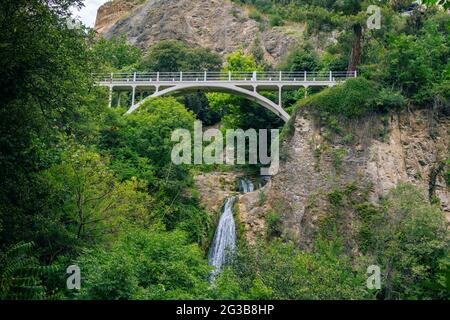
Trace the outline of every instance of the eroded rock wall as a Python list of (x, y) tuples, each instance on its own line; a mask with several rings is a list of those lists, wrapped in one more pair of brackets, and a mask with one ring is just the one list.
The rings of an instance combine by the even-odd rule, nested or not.
[(352, 143), (340, 141), (329, 143), (329, 134), (325, 128), (319, 125), (318, 119), (306, 112), (299, 112), (294, 120), (292, 134), (283, 144), (282, 159), (279, 173), (275, 175), (264, 189), (264, 202), (259, 201), (251, 194), (242, 196), (241, 202), (247, 204), (240, 206), (241, 216), (247, 219), (246, 224), (251, 240), (265, 229), (260, 226), (252, 228), (252, 219), (256, 217), (258, 221), (265, 221), (263, 217), (271, 211), (280, 215), (285, 236), (301, 243), (307, 243), (316, 229), (320, 218), (329, 211), (326, 195), (335, 188), (341, 188), (349, 184), (355, 183), (370, 190), (369, 199), (375, 202), (400, 182), (407, 182), (416, 185), (427, 196), (440, 202), (442, 208), (450, 219), (450, 192), (442, 174), (438, 172), (442, 161), (450, 157), (450, 119), (446, 118), (435, 119), (426, 111), (418, 111), (410, 113), (393, 114), (381, 120), (376, 116), (351, 124), (351, 131), (354, 136)]
[(145, 1), (135, 0), (116, 0), (102, 6), (98, 11), (95, 29), (107, 38), (119, 35), (125, 35), (130, 43), (136, 44), (146, 52), (152, 45), (162, 40), (172, 39), (184, 41), (191, 45), (204, 47), (224, 55), (240, 48), (249, 53), (257, 46), (262, 50), (265, 60), (272, 63), (277, 62), (286, 54), (290, 46), (301, 41), (303, 35), (304, 25), (290, 25), (272, 28), (268, 26), (267, 18), (263, 17), (262, 23), (249, 18), (247, 9), (227, 0), (149, 0)]
[(99, 8), (97, 12), (96, 20), (94, 29), (99, 33), (102, 34), (106, 33), (113, 25), (121, 19), (130, 14), (132, 14), (133, 10), (137, 8), (138, 6), (144, 2), (140, 0), (114, 0), (106, 3)]

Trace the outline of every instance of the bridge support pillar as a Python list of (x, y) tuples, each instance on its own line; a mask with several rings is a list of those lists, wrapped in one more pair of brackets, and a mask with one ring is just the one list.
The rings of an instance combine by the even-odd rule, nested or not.
[(135, 104), (135, 100), (136, 88), (134, 85), (132, 88), (132, 100), (131, 105), (133, 106)]
[(112, 97), (113, 87), (111, 86), (109, 86), (109, 94), (108, 103), (108, 107), (111, 108), (112, 106)]
[(117, 96), (118, 96), (117, 103), (117, 107), (120, 107), (121, 97), (121, 93), (122, 92), (118, 91)]
[(279, 97), (279, 103), (278, 103), (281, 108), (282, 106), (282, 87), (280, 84), (279, 89), (279, 93), (278, 91)]

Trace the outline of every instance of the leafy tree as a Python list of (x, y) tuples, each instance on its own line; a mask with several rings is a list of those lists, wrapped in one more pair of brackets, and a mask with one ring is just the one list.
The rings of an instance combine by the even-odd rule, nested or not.
[(186, 71), (182, 69), (183, 65), (182, 64), (186, 59), (186, 50), (185, 46), (181, 43), (177, 41), (173, 40), (167, 40), (158, 43), (152, 47), (141, 63), (139, 69), (144, 70), (158, 72), (167, 72)]
[(445, 299), (448, 295), (448, 286), (449, 280), (448, 267), (449, 242), (447, 226), (447, 222), (443, 213), (438, 206), (431, 205), (422, 192), (412, 185), (408, 184), (399, 184), (396, 188), (392, 189), (385, 199), (378, 204), (369, 203), (363, 191), (354, 185), (343, 189), (337, 189), (329, 194), (330, 209), (320, 226), (319, 234), (326, 235), (332, 242), (342, 238), (349, 256), (354, 256), (355, 265), (366, 265), (375, 264), (380, 266), (382, 274), (382, 289), (377, 294), (380, 299)]
[(296, 71), (318, 71), (319, 63), (319, 59), (317, 55), (314, 51), (312, 47), (308, 46), (296, 48), (291, 50), (285, 60), (280, 64), (279, 69), (283, 70), (295, 72)]
[(174, 40), (165, 40), (159, 42), (152, 47), (141, 63), (139, 69), (142, 70), (158, 72), (200, 71), (206, 70), (209, 71), (214, 71), (219, 69), (222, 63), (222, 61), (219, 55), (203, 48), (190, 48), (181, 42)]
[[(378, 255), (383, 263), (385, 270), (384, 277), (386, 284), (383, 296), (388, 299), (425, 299), (432, 298), (445, 299), (448, 295), (448, 289), (445, 285), (448, 281), (448, 270), (443, 272), (441, 264), (446, 258), (448, 262), (449, 245), (448, 232), (445, 218), (440, 208), (430, 205), (421, 192), (411, 185), (400, 185), (390, 193), (386, 204), (388, 219), (385, 225), (384, 238), (380, 244), (382, 252)], [(438, 282), (438, 274), (442, 274), (447, 280)]]
[[(449, 18), (447, 14), (438, 14), (425, 21), (422, 29), (415, 35), (410, 35), (402, 34), (391, 38), (386, 56), (385, 71), (385, 81), (402, 91), (416, 103), (420, 105), (426, 104), (434, 100), (435, 89), (441, 92), (440, 97), (445, 97), (445, 94), (440, 90), (448, 84), (448, 77), (445, 70), (448, 68), (449, 46), (449, 40), (447, 35)], [(443, 102), (448, 105), (443, 98)]]
[[(222, 122), (225, 128), (240, 128), (244, 129), (251, 128), (272, 128), (280, 126), (282, 122), (275, 114), (256, 104), (247, 100), (234, 95), (221, 93), (208, 93), (208, 98), (211, 108), (222, 115), (223, 115)], [(230, 72), (245, 72), (250, 73), (254, 71), (262, 71), (262, 66), (258, 66), (254, 57), (246, 54), (241, 50), (237, 50), (226, 57), (226, 63), (222, 70), (227, 73)]]
[(210, 268), (203, 258), (202, 253), (196, 245), (190, 244), (185, 233), (179, 231), (167, 232), (156, 229), (145, 230), (139, 229), (129, 229), (121, 235), (111, 248), (97, 248), (93, 250), (88, 250), (80, 258), (78, 263), (84, 272), (83, 283), (79, 298), (84, 299), (106, 299), (110, 300), (129, 299), (189, 299), (205, 297), (208, 284), (208, 272)]
[(121, 180), (136, 178), (146, 181), (148, 185), (148, 191), (156, 200), (152, 213), (157, 217), (171, 230), (178, 226), (189, 232), (191, 239), (200, 243), (205, 241), (209, 227), (209, 218), (205, 212), (198, 207), (198, 199), (188, 192), (193, 182), (189, 167), (185, 165), (174, 165), (171, 160), (171, 151), (174, 144), (171, 140), (172, 131), (179, 128), (193, 130), (194, 115), (175, 99), (170, 97), (149, 100), (145, 103), (134, 113), (126, 117), (119, 114), (108, 119), (109, 123), (104, 128), (100, 144), (100, 148), (111, 156), (110, 168), (116, 173)]
[[(38, 243), (42, 256), (50, 256), (48, 260), (52, 261), (55, 255), (63, 253), (72, 255), (82, 246), (88, 244), (92, 245), (111, 238), (124, 224), (131, 224), (147, 226), (155, 222), (155, 218), (149, 212), (152, 202), (151, 196), (141, 191), (146, 191), (146, 184), (135, 179), (128, 181), (120, 182), (114, 177), (105, 160), (97, 153), (80, 146), (74, 146), (62, 155), (61, 163), (39, 173), (40, 187), (52, 192), (46, 197), (42, 212), (34, 219), (46, 221), (45, 227), (34, 230), (33, 237)], [(48, 247), (47, 238), (53, 238), (52, 245)]]
[(217, 280), (217, 288), (215, 294), (234, 299), (240, 298), (263, 299), (357, 299), (370, 298), (371, 296), (364, 287), (365, 275), (353, 270), (348, 260), (342, 255), (340, 246), (338, 242), (334, 243), (322, 240), (317, 242), (317, 248), (314, 254), (300, 251), (293, 243), (284, 243), (276, 239), (268, 244), (255, 247), (240, 247), (232, 265), (233, 274), (226, 270), (224, 275), (220, 275)]
[(226, 56), (226, 63), (222, 71), (248, 72), (259, 71), (262, 71), (257, 65), (255, 58), (253, 56), (245, 54), (242, 50), (238, 50)]
[(279, 26), (283, 25), (283, 19), (279, 14), (275, 13), (276, 14), (271, 14), (269, 17), (269, 22), (270, 26), (275, 27), (275, 26)]
[(100, 68), (107, 72), (128, 71), (135, 69), (142, 58), (142, 53), (140, 49), (132, 45), (127, 44), (125, 36), (118, 37), (114, 37), (109, 40), (102, 38), (92, 44), (92, 51), (95, 58), (99, 60), (99, 64), (103, 66)]
[(155, 179), (174, 178), (180, 181), (188, 174), (184, 166), (173, 166), (171, 160), (171, 151), (173, 144), (171, 140), (172, 131), (179, 128), (192, 129), (195, 118), (191, 112), (173, 98), (169, 97), (148, 100), (134, 113), (124, 118), (120, 113), (107, 121), (112, 121), (103, 129), (100, 146), (111, 155), (111, 166), (121, 179), (128, 179), (134, 176), (149, 181), (151, 189), (156, 188), (158, 183)]
[(357, 78), (348, 80), (345, 83), (332, 88), (328, 88), (319, 93), (297, 103), (298, 108), (308, 107), (315, 111), (320, 113), (324, 116), (331, 115), (348, 118), (357, 118), (368, 114), (372, 112), (382, 112), (403, 106), (404, 100), (400, 94), (381, 88), (377, 83), (367, 80), (361, 76)]
[[(35, 173), (58, 162), (61, 145), (67, 135), (72, 135), (79, 140), (90, 139), (95, 135), (94, 124), (99, 117), (102, 106), (94, 104), (96, 90), (92, 90), (91, 72), (95, 71), (95, 64), (88, 48), (88, 41), (92, 38), (83, 29), (69, 28), (66, 20), (69, 14), (68, 9), (70, 5), (79, 5), (82, 1), (58, 0), (49, 2), (39, 0), (21, 1), (2, 1), (0, 5), (0, 25), (3, 31), (0, 36), (0, 67), (4, 74), (0, 81), (0, 168), (0, 219), (2, 226), (0, 234), (0, 251), (8, 246), (19, 242), (29, 235), (29, 227), (25, 228), (40, 209), (41, 200), (39, 196), (44, 190), (38, 190)], [(41, 228), (40, 220), (35, 218), (33, 227)], [(87, 137), (87, 127), (91, 136)]]
[[(214, 53), (207, 49), (201, 48), (190, 48), (180, 41), (172, 40), (163, 40), (151, 47), (150, 51), (143, 59), (139, 66), (139, 70), (158, 72), (178, 72), (182, 71), (187, 72), (218, 71), (222, 64), (222, 59), (218, 54)], [(218, 114), (211, 109), (206, 98), (205, 93), (200, 92), (186, 94), (181, 100), (187, 108), (191, 110), (207, 125), (215, 124), (220, 118)]]
[(15, 299), (42, 299), (46, 297), (45, 288), (42, 284), (40, 276), (41, 277), (45, 271), (45, 267), (40, 266), (36, 258), (32, 256), (33, 243), (25, 243), (21, 242), (11, 246), (3, 253), (0, 253), (0, 300)]

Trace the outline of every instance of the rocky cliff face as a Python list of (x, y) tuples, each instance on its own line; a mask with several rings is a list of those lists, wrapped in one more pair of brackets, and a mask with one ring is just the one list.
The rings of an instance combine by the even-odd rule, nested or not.
[(239, 177), (243, 176), (243, 173), (237, 172), (210, 172), (206, 173), (201, 173), (194, 177), (195, 185), (199, 193), (200, 200), (205, 209), (210, 213), (218, 216), (226, 198), (238, 194), (236, 184)]
[(140, 0), (116, 0), (114, 1), (110, 1), (101, 6), (98, 10), (94, 29), (99, 33), (103, 34), (109, 30), (114, 24), (124, 17), (129, 14), (143, 2)]
[(238, 196), (237, 207), (237, 216), (238, 220), (243, 226), (247, 238), (253, 243), (257, 236), (264, 233), (265, 229), (265, 211), (254, 209), (261, 201), (260, 195), (264, 193), (265, 186), (258, 190), (244, 194), (237, 192), (237, 183), (238, 179), (243, 177), (250, 178), (243, 172), (239, 172), (232, 171), (228, 172), (215, 172), (201, 173), (194, 177), (195, 185), (199, 193), (199, 198), (202, 205), (215, 221), (220, 217), (222, 207), (226, 198), (232, 196)]
[(246, 224), (250, 239), (261, 234), (265, 227), (252, 228), (252, 220), (255, 216), (258, 221), (265, 221), (262, 217), (271, 211), (280, 214), (286, 236), (301, 243), (307, 243), (317, 226), (317, 222), (328, 210), (327, 194), (336, 188), (342, 188), (349, 184), (356, 184), (369, 190), (369, 199), (375, 202), (400, 182), (409, 182), (419, 187), (426, 196), (440, 202), (442, 208), (450, 219), (450, 191), (443, 176), (442, 161), (450, 157), (450, 119), (446, 118), (435, 119), (424, 111), (394, 115), (381, 120), (375, 117), (354, 123), (350, 129), (354, 142), (335, 141), (329, 144), (326, 130), (318, 124), (318, 119), (306, 112), (298, 113), (294, 119), (292, 136), (284, 142), (283, 155), (280, 170), (262, 190), (265, 194), (263, 204), (252, 194), (244, 195), (241, 199), (240, 213), (242, 217), (248, 217)]
[(304, 27), (300, 25), (270, 28), (266, 18), (259, 22), (249, 18), (246, 9), (226, 0), (116, 0), (102, 6), (98, 11), (95, 29), (107, 38), (117, 35), (126, 35), (127, 39), (141, 48), (145, 51), (151, 46), (159, 41), (169, 39), (182, 40), (191, 45), (209, 48), (221, 54), (226, 54), (240, 48), (249, 53), (254, 47), (262, 50), (265, 59), (272, 63), (279, 61), (287, 52), (288, 48), (293, 44), (301, 41)]

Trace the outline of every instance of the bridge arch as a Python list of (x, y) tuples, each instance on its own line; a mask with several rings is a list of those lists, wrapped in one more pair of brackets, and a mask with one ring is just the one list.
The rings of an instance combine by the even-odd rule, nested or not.
[[(98, 74), (92, 74), (97, 85), (109, 87), (109, 107), (111, 107), (113, 89), (116, 88), (128, 90), (132, 89), (132, 97), (131, 106), (125, 114), (130, 114), (141, 106), (146, 100), (172, 93), (185, 91), (202, 89), (219, 92), (226, 92), (242, 96), (257, 103), (276, 114), (286, 122), (291, 118), (288, 113), (283, 110), (281, 102), (282, 88), (318, 87), (333, 86), (348, 79), (357, 77), (357, 72), (337, 71), (323, 71), (317, 72), (313, 71), (293, 72), (275, 71), (259, 72), (255, 71), (251, 72), (212, 72), (208, 71), (198, 72), (183, 72), (145, 72)], [(139, 102), (135, 103), (136, 88), (156, 88), (154, 93)], [(258, 88), (262, 90), (278, 91), (278, 104), (256, 92)]]
[(251, 90), (237, 86), (238, 85), (224, 83), (222, 84), (202, 83), (190, 84), (185, 84), (181, 83), (159, 90), (159, 86), (155, 86), (156, 90), (153, 94), (147, 97), (130, 107), (126, 113), (126, 114), (130, 114), (140, 107), (145, 102), (150, 99), (163, 96), (172, 93), (192, 90), (207, 89), (205, 90), (224, 92), (238, 95), (255, 102), (277, 115), (286, 122), (290, 119), (290, 115), (278, 104), (256, 92), (256, 86)]

